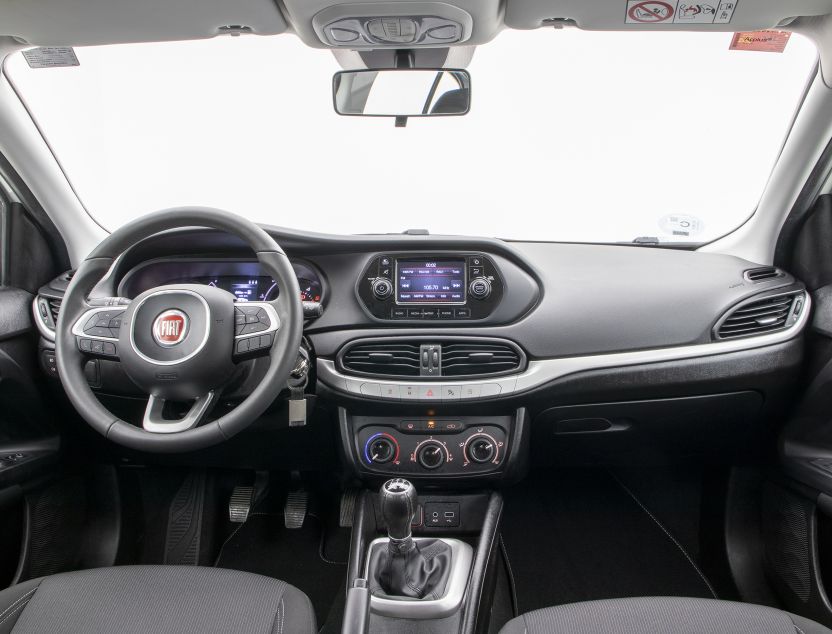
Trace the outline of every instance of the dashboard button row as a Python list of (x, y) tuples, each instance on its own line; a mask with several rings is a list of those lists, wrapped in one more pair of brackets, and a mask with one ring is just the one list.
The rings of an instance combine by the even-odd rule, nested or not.
[(508, 386), (504, 386), (499, 383), (465, 384), (461, 385), (425, 383), (417, 384), (387, 384), (372, 382), (347, 381), (347, 385), (350, 390), (366, 396), (395, 400), (441, 401), (445, 402), (483, 398), (488, 398), (512, 391)]
[(471, 309), (467, 307), (456, 308), (433, 307), (429, 308), (393, 308), (390, 316), (394, 319), (427, 320), (440, 319), (467, 319), (471, 318)]

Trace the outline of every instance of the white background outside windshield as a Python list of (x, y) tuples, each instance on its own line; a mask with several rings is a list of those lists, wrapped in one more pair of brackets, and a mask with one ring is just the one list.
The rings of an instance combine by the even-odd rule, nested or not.
[[(504, 32), (491, 43), (478, 48), (468, 68), (472, 76), (472, 109), (468, 116), (410, 120), (406, 129), (395, 128), (392, 119), (340, 117), (332, 109), (331, 75), (340, 69), (330, 51), (306, 48), (295, 35), (224, 37), (206, 41), (76, 48), (81, 67), (31, 70), (19, 53), (6, 66), (90, 214), (110, 230), (144, 213), (177, 205), (208, 205), (240, 213), (258, 222), (329, 233), (383, 233), (423, 227), (434, 233), (487, 235), (505, 238), (563, 241), (629, 241), (639, 236), (703, 243), (732, 231), (753, 213), (817, 56), (811, 42), (793, 34), (784, 54), (729, 51), (730, 33), (603, 33), (544, 29)], [(697, 234), (674, 237), (661, 217), (681, 214), (694, 216), (701, 224)]]

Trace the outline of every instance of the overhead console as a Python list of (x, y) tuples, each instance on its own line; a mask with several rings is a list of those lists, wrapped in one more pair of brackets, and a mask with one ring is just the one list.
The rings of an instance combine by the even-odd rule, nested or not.
[(376, 319), (385, 321), (424, 322), (467, 322), (485, 319), (495, 311), (503, 298), (504, 284), (502, 275), (492, 260), (482, 253), (428, 253), (422, 254), (404, 253), (378, 254), (369, 260), (357, 285), (357, 294), (364, 308)]

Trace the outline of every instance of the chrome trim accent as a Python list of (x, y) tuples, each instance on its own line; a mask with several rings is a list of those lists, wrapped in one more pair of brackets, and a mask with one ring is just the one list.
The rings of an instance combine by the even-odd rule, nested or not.
[(235, 335), (235, 341), (261, 335), (267, 334), (278, 331), (280, 328), (280, 320), (274, 307), (267, 301), (256, 301), (254, 302), (234, 302), (235, 309), (242, 306), (257, 306), (265, 309), (269, 317), (271, 325), (265, 330), (254, 333), (249, 333), (241, 335)]
[(56, 337), (55, 332), (47, 327), (40, 316), (38, 308), (38, 300), (43, 296), (36, 295), (32, 303), (33, 316), (38, 330), (43, 337), (49, 341), (54, 342)]
[[(454, 538), (439, 538), (451, 548), (451, 570), (443, 597), (435, 600), (397, 600), (370, 595), (370, 609), (372, 613), (398, 618), (419, 619), (435, 619), (447, 617), (456, 612), (462, 604), (467, 585), (473, 557), (473, 548), (468, 544)], [(369, 570), (370, 554), (374, 548), (387, 547), (388, 537), (374, 539), (368, 547), (364, 577), (369, 580)], [(417, 537), (413, 540), (418, 543), (424, 541), (433, 541), (434, 538)]]
[(148, 401), (144, 415), (142, 425), (144, 430), (155, 433), (175, 433), (188, 430), (196, 426), (207, 411), (214, 398), (214, 391), (209, 391), (207, 394), (195, 400), (194, 404), (184, 418), (172, 421), (166, 421), (161, 414), (166, 400), (150, 395)]
[(118, 338), (98, 336), (89, 335), (83, 332), (83, 326), (90, 317), (101, 312), (110, 312), (118, 310), (126, 310), (129, 306), (110, 306), (108, 307), (95, 307), (84, 312), (74, 324), (71, 332), (73, 335), (89, 339), (117, 342)]
[(164, 366), (178, 365), (196, 356), (205, 346), (210, 336), (212, 319), (210, 309), (204, 298), (196, 292), (185, 289), (166, 289), (153, 292), (144, 297), (137, 305), (133, 314), (135, 315), (144, 303), (150, 298), (158, 295), (173, 294), (187, 294), (196, 297), (202, 304), (206, 312), (206, 327), (203, 339), (194, 351), (180, 359), (169, 361), (161, 361), (147, 356), (138, 350), (135, 344), (134, 337), (134, 333), (135, 319), (131, 320), (129, 338), (130, 345), (135, 353), (144, 360), (155, 365)]
[[(506, 376), (484, 377), (473, 380), (462, 381), (444, 380), (427, 382), (415, 380), (385, 380), (366, 378), (343, 374), (337, 370), (333, 360), (321, 358), (317, 360), (318, 379), (330, 387), (344, 392), (383, 400), (402, 401), (454, 402), (501, 396), (530, 390), (565, 376), (585, 371), (652, 363), (691, 359), (754, 349), (774, 345), (788, 341), (799, 335), (808, 322), (811, 306), (811, 296), (805, 292), (805, 304), (797, 320), (791, 327), (769, 334), (716, 341), (712, 343), (575, 357), (542, 359), (529, 361), (527, 368), (524, 372)], [(440, 398), (426, 399), (415, 397), (404, 397), (403, 388), (416, 386), (419, 390), (456, 388), (493, 386), (485, 396), (474, 390), (472, 395), (444, 399)], [(394, 397), (385, 396), (384, 386), (396, 388), (400, 396)]]

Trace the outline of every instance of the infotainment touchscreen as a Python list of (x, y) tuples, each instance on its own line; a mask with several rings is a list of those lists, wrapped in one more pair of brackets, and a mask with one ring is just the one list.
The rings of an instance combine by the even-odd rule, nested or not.
[(396, 260), (396, 303), (401, 304), (464, 304), (466, 299), (465, 259), (450, 260)]

